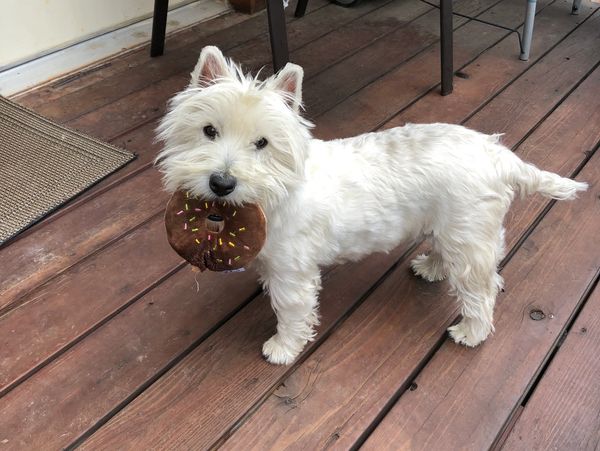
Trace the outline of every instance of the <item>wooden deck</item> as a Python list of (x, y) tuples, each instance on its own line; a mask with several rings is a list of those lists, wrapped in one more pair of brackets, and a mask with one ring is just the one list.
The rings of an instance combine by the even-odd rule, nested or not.
[[(212, 43), (253, 70), (270, 62), (265, 16), (226, 15), (170, 37), (164, 57), (150, 60), (145, 47), (15, 99), (44, 115), (138, 153), (137, 159), (0, 249), (0, 450), (40, 450), (65, 448), (102, 449), (306, 449), (524, 449), (594, 450), (600, 447), (600, 191), (600, 11), (585, 0), (579, 16), (570, 16), (570, 0), (539, 0), (531, 61), (519, 62), (517, 38), (506, 31), (463, 19), (455, 20), (455, 67), (460, 68), (451, 97), (438, 95), (438, 11), (417, 0), (367, 0), (348, 10), (321, 0), (309, 0), (309, 14), (296, 21), (288, 8), (291, 58), (306, 68), (305, 97), (308, 116), (317, 123), (316, 136), (329, 139), (414, 122), (440, 121), (464, 124), (481, 131), (505, 133), (503, 141), (523, 158), (549, 170), (590, 183), (590, 190), (574, 202), (554, 203), (537, 196), (516, 201), (506, 222), (509, 253), (501, 270), (507, 284), (496, 305), (496, 333), (476, 350), (459, 347), (446, 337), (445, 328), (457, 319), (457, 310), (445, 283), (429, 284), (411, 275), (407, 262), (418, 249), (399, 248), (388, 255), (374, 255), (361, 262), (328, 269), (323, 285), (319, 334), (295, 365), (287, 367), (268, 365), (260, 356), (261, 343), (274, 332), (275, 318), (253, 274), (193, 273), (167, 245), (161, 217), (167, 198), (151, 162), (158, 149), (153, 131), (169, 97), (184, 87), (201, 47)], [(454, 0), (456, 11), (518, 28), (524, 18), (525, 0)]]

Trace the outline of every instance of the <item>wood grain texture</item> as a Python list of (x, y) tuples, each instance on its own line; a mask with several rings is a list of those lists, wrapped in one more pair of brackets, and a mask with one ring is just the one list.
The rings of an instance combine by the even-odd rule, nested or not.
[[(251, 272), (228, 274), (211, 272), (198, 276), (187, 266), (158, 287), (148, 293), (113, 319), (11, 391), (1, 399), (0, 420), (0, 435), (7, 438), (11, 450), (63, 449), (104, 417), (127, 402), (152, 381), (186, 350), (209, 334), (246, 300), (256, 295), (256, 275)], [(259, 347), (244, 348), (244, 354), (256, 355)]]
[[(407, 285), (396, 291), (403, 294), (401, 302), (403, 306), (421, 302), (431, 306), (437, 303), (445, 304), (449, 310), (441, 318), (437, 309), (425, 312), (401, 311), (396, 315), (384, 310), (388, 301), (397, 304), (400, 300), (388, 293), (381, 298), (375, 293), (309, 358), (284, 383), (240, 428), (225, 445), (226, 449), (238, 449), (245, 443), (255, 449), (282, 448), (293, 445), (296, 441), (311, 449), (333, 447), (346, 450), (355, 443), (399, 390), (409, 385), (412, 376), (441, 336), (448, 321), (455, 318), (456, 312), (451, 298), (445, 295), (449, 287), (445, 284), (439, 285), (440, 290), (426, 295), (418, 290), (407, 280)], [(531, 161), (547, 163), (546, 168), (567, 175), (573, 173), (587, 158), (583, 151), (600, 140), (600, 125), (576, 129), (579, 120), (591, 111), (596, 112), (599, 100), (590, 100), (600, 85), (600, 69), (581, 86), (575, 99), (563, 108), (573, 115), (566, 121), (564, 112), (557, 110), (548, 120), (549, 127), (554, 127), (553, 133), (543, 127), (526, 142), (527, 156)], [(518, 204), (511, 209), (511, 219), (506, 221), (508, 250), (517, 244), (518, 240), (547, 204), (547, 200), (533, 197)], [(381, 308), (384, 312), (375, 322), (353, 321), (354, 317), (368, 318), (369, 307), (376, 315)], [(424, 337), (416, 347), (411, 338), (413, 333)], [(570, 146), (578, 137), (583, 149)], [(385, 351), (378, 349), (378, 344), (389, 348)], [(287, 398), (298, 401), (290, 404)]]
[(25, 294), (81, 259), (142, 223), (163, 209), (169, 196), (161, 190), (157, 172), (152, 169), (148, 170), (83, 204), (69, 215), (61, 216), (37, 231), (0, 250), (0, 260), (11, 263), (0, 265), (0, 309), (5, 309)]
[[(454, 67), (460, 67), (475, 57), (482, 51), (499, 40), (495, 45), (460, 70), (470, 78), (455, 78), (453, 95), (441, 97), (437, 88), (432, 90), (439, 82), (439, 46), (435, 44), (418, 55), (345, 100), (320, 117), (317, 123), (316, 134), (325, 139), (339, 138), (353, 134), (357, 123), (371, 130), (379, 127), (399, 112), (403, 111), (392, 121), (384, 125), (385, 129), (409, 122), (441, 122), (456, 123), (459, 118), (465, 118), (484, 102), (534, 64), (542, 53), (555, 45), (585, 17), (569, 15), (570, 5), (560, 2), (538, 2), (538, 11), (533, 44), (537, 51), (527, 63), (517, 59), (518, 50), (513, 35), (508, 35), (505, 31), (484, 26), (472, 21), (454, 32)], [(518, 27), (523, 19), (521, 4), (503, 2), (480, 15), (482, 19), (492, 20), (511, 27)], [(414, 99), (427, 92), (418, 102), (411, 105)], [(589, 8), (585, 12), (588, 16), (593, 9)], [(472, 39), (475, 34), (479, 39)]]
[[(378, 40), (368, 47), (357, 52), (340, 63), (332, 66), (304, 84), (305, 95), (304, 100), (309, 117), (317, 117), (333, 107), (342, 100), (366, 86), (437, 41), (439, 37), (439, 12), (435, 9)], [(499, 2), (495, 0), (474, 1), (470, 0), (459, 0), (454, 3), (455, 8), (476, 16)], [(466, 19), (458, 19), (453, 22), (457, 27), (466, 22)], [(329, 93), (326, 97), (323, 93)]]
[[(112, 178), (0, 252), (0, 260), (14, 263), (10, 269), (0, 264), (0, 375), (7, 392), (0, 401), (0, 443), (12, 449), (57, 449), (84, 441), (84, 447), (96, 449), (203, 448), (225, 442), (226, 447), (285, 443), (297, 448), (316, 443), (343, 449), (357, 443), (367, 427), (376, 425), (383, 412), (411, 383), (415, 373), (435, 349), (455, 311), (443, 284), (431, 285), (410, 277), (406, 262), (386, 273), (403, 251), (390, 256), (376, 255), (361, 263), (337, 268), (327, 275), (322, 300), (322, 324), (318, 338), (304, 354), (306, 361), (292, 368), (268, 366), (260, 356), (260, 345), (274, 331), (274, 318), (265, 296), (246, 302), (258, 293), (254, 274), (197, 275), (198, 287), (188, 267), (178, 270), (179, 260), (163, 243), (160, 216), (164, 203), (158, 174), (148, 167), (155, 152), (153, 118), (162, 114), (162, 102), (186, 80), (185, 69), (162, 68), (135, 77), (130, 86), (103, 104), (102, 70), (63, 86), (73, 102), (83, 102), (88, 88), (91, 102), (76, 115), (81, 127), (103, 133), (141, 154), (135, 165)], [(320, 103), (318, 136), (366, 132), (409, 104), (437, 81), (437, 44), (414, 53), (393, 49), (400, 57), (391, 64), (382, 42), (401, 47), (420, 36), (402, 33), (427, 7), (416, 1), (387, 3), (382, 0), (345, 22), (334, 5), (302, 26), (290, 27), (297, 46), (292, 57), (306, 67), (313, 84), (306, 88)], [(466, 367), (474, 361), (473, 351), (458, 351), (448, 342), (407, 394), (427, 394), (408, 407), (399, 428), (421, 427), (437, 439), (447, 433), (444, 422), (431, 425), (424, 418), (438, 419), (434, 404), (461, 406), (468, 397), (464, 392), (452, 398), (452, 392), (475, 381), (475, 405), (465, 404), (465, 418), (450, 418), (455, 435), (478, 424), (481, 415), (485, 430), (471, 434), (483, 444), (505, 425), (487, 411), (493, 382), (498, 380), (501, 418), (520, 421), (506, 405), (517, 402), (528, 389), (526, 369), (507, 374), (503, 368), (512, 366), (512, 346), (529, 353), (518, 362), (541, 356), (517, 340), (541, 340), (549, 350), (573, 304), (567, 290), (576, 290), (596, 263), (591, 255), (580, 255), (581, 263), (572, 259), (585, 251), (597, 255), (596, 242), (584, 249), (578, 243), (592, 232), (576, 203), (559, 208), (569, 211), (542, 221), (539, 231), (517, 254), (525, 266), (511, 280), (519, 280), (513, 307), (527, 313), (529, 296), (542, 293), (542, 308), (558, 306), (558, 297), (564, 294), (568, 302), (555, 310), (547, 328), (523, 337), (515, 331), (478, 364), (495, 363), (496, 354), (506, 361), (480, 376)], [(580, 166), (600, 138), (599, 71), (594, 71), (565, 101), (561, 101), (599, 59), (591, 45), (597, 29), (585, 24), (537, 63), (557, 52), (576, 64), (560, 66), (562, 72), (575, 71), (574, 75), (552, 74), (549, 82), (523, 83), (509, 98), (526, 105), (529, 96), (544, 107), (532, 111), (527, 127), (511, 123), (511, 101), (501, 101), (483, 122), (492, 127), (496, 116), (507, 132), (506, 142), (513, 145), (529, 135), (516, 152), (544, 168), (568, 174)], [(528, 76), (537, 64), (516, 61), (516, 44), (506, 37), (468, 66), (470, 79), (456, 79), (459, 94), (442, 98), (430, 93), (406, 110), (407, 115), (427, 122), (439, 117), (461, 122), (513, 82)], [(536, 49), (550, 49), (592, 12), (588, 5), (577, 19), (568, 15), (567, 0), (559, 0), (543, 9), (536, 22)], [(251, 21), (244, 21), (233, 37), (226, 37), (227, 30), (213, 30), (225, 40), (249, 36), (248, 42), (233, 45), (228, 53), (254, 64), (270, 59), (264, 33), (257, 37)], [(534, 196), (516, 204), (510, 214), (509, 242), (512, 247), (548, 203)], [(496, 42), (504, 34), (469, 23), (455, 32), (466, 41), (455, 57), (468, 62), (484, 44)], [(517, 24), (522, 18), (522, 8), (506, 0), (491, 8), (485, 17)], [(131, 71), (142, 71), (142, 58), (137, 53), (129, 69), (122, 62), (105, 68), (114, 85)], [(437, 33), (437, 16), (427, 12), (417, 24), (426, 40)], [(372, 110), (356, 108), (355, 117), (336, 106), (356, 99), (375, 99)], [(338, 79), (340, 85), (354, 72), (360, 80), (351, 88), (331, 89), (331, 80), (342, 68), (349, 73)], [(489, 5), (465, 0), (454, 5), (474, 15)], [(207, 34), (180, 44), (196, 53)], [(582, 273), (563, 276), (569, 262)], [(497, 325), (510, 331), (516, 321), (507, 319)], [(589, 204), (584, 215), (597, 215), (597, 205)], [(542, 291), (535, 282), (546, 283), (557, 293)], [(552, 246), (572, 246), (563, 255)], [(372, 292), (373, 284), (383, 275), (388, 277)], [(324, 0), (310, 1), (310, 5), (330, 5)], [(59, 86), (49, 96), (60, 99)], [(380, 74), (373, 80), (369, 66)], [(556, 261), (544, 259), (550, 250)], [(516, 313), (501, 309), (501, 317)], [(554, 58), (544, 66), (551, 72)], [(423, 436), (415, 435), (416, 448)], [(462, 371), (471, 376), (459, 380)]]
[[(291, 57), (293, 61), (305, 67), (306, 79), (311, 77), (311, 69), (310, 60), (304, 61), (297, 58), (295, 51), (307, 47), (315, 41), (319, 41), (321, 70), (356, 50), (338, 46), (329, 39), (319, 39), (322, 35), (337, 34), (345, 34), (347, 40), (352, 36), (360, 36), (362, 46), (394, 29), (398, 28), (431, 8), (417, 0), (395, 4), (387, 4), (391, 0), (376, 0), (351, 9), (344, 9), (334, 16), (327, 7), (308, 15), (304, 20), (292, 22), (288, 28)], [(189, 74), (197, 59), (197, 50), (188, 49), (187, 58), (178, 60), (178, 64), (182, 66), (182, 70), (163, 79), (159, 79), (161, 74), (155, 75), (158, 80), (141, 89), (135, 91), (67, 122), (69, 126), (109, 141), (137, 127), (162, 116), (166, 109), (167, 100), (175, 93), (185, 88), (189, 81)], [(228, 57), (243, 65), (246, 70), (256, 71), (269, 63), (270, 49), (268, 40), (264, 35), (230, 48), (217, 42)], [(365, 27), (365, 22), (383, 26)], [(78, 102), (84, 102), (86, 97), (81, 97)], [(263, 71), (263, 76), (270, 73)], [(403, 20), (394, 19), (400, 16)]]
[(544, 375), (524, 409), (503, 446), (505, 450), (544, 450), (553, 449), (576, 450), (597, 450), (600, 445), (600, 360), (598, 356), (600, 348), (600, 288), (597, 286), (585, 305)]
[[(557, 100), (568, 94), (586, 74), (592, 70), (600, 60), (600, 46), (595, 45), (600, 39), (600, 15), (597, 8), (592, 17), (580, 26), (551, 52), (540, 60), (522, 76), (486, 105), (485, 109), (464, 124), (481, 132), (502, 133), (509, 125), (513, 128), (518, 127), (519, 135), (523, 135), (541, 121), (551, 108), (558, 104)], [(527, 96), (522, 95), (527, 91)]]
[[(177, 365), (114, 417), (81, 446), (82, 450), (100, 447), (127, 449), (168, 448), (172, 449), (207, 448), (216, 442), (239, 421), (253, 405), (266, 396), (289, 371), (289, 367), (268, 364), (260, 355), (261, 345), (275, 332), (275, 319), (266, 297), (260, 297), (245, 308), (195, 349)], [(330, 331), (403, 253), (403, 249), (398, 249), (388, 255), (376, 254), (361, 262), (336, 267), (324, 278), (321, 296), (321, 320), (316, 341), (308, 345), (304, 352), (308, 353), (320, 343)]]
[[(146, 224), (134, 230), (113, 245), (92, 255), (26, 295), (21, 306), (0, 318), (0, 396), (16, 382), (24, 378), (75, 340), (83, 336), (99, 324), (182, 265), (182, 260), (170, 247), (165, 236), (163, 217), (159, 215)], [(253, 290), (257, 287), (253, 282)]]
[[(555, 204), (504, 269), (505, 292), (500, 294), (495, 313), (496, 333), (477, 349), (467, 349), (447, 340), (415, 380), (416, 389), (405, 392), (362, 447), (367, 450), (396, 449), (486, 449), (490, 447), (519, 404), (561, 336), (572, 315), (600, 269), (600, 242), (595, 238), (600, 218), (600, 152), (597, 152), (577, 178), (589, 182), (591, 188), (576, 201)], [(536, 322), (529, 317), (533, 309), (544, 312), (544, 319)]]

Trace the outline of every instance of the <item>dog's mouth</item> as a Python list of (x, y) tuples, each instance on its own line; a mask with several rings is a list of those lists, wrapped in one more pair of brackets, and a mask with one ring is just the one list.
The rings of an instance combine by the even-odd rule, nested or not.
[(211, 214), (207, 216), (205, 224), (208, 231), (215, 233), (221, 233), (225, 226), (225, 222), (222, 216), (215, 214)]

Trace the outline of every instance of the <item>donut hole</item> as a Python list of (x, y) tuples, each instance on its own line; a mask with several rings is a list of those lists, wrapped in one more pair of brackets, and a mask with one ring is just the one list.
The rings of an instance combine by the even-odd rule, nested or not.
[(207, 231), (215, 233), (221, 233), (225, 226), (225, 222), (222, 216), (215, 214), (210, 214), (206, 219), (205, 223)]

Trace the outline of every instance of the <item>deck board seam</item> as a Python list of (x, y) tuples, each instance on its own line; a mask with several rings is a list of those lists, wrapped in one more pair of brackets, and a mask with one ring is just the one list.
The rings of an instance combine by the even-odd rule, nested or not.
[(146, 294), (154, 289), (187, 266), (187, 262), (184, 261), (179, 263), (147, 286), (140, 290), (127, 301), (92, 325), (85, 330), (81, 332), (79, 336), (75, 337), (56, 351), (32, 367), (0, 390), (0, 399), (9, 393), (15, 388), (52, 362), (60, 357), (117, 316), (133, 305)]
[(134, 390), (121, 402), (103, 416), (65, 447), (64, 450), (73, 450), (78, 447), (120, 411), (133, 401), (181, 361), (209, 337), (212, 335), (245, 307), (260, 296), (262, 289), (258, 289), (243, 302), (217, 322), (203, 334), (145, 381), (138, 388)]
[(14, 310), (28, 304), (27, 302), (22, 302), (24, 298), (31, 294), (33, 292), (41, 288), (67, 271), (80, 263), (85, 261), (109, 247), (117, 242), (155, 219), (164, 212), (164, 207), (161, 210), (153, 214), (140, 223), (128, 229), (122, 233), (110, 239), (90, 252), (69, 264), (50, 276), (41, 283), (24, 292), (11, 302), (0, 308), (0, 318)]

